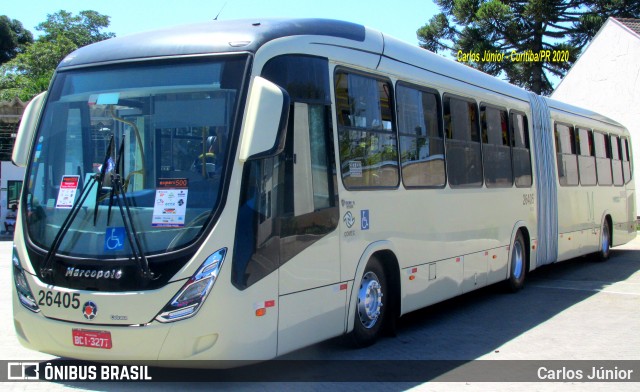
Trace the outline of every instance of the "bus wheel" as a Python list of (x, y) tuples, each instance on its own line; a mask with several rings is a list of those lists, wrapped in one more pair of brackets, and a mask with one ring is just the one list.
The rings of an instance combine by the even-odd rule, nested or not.
[(353, 344), (358, 347), (365, 347), (374, 344), (381, 332), (385, 318), (388, 295), (388, 290), (387, 281), (382, 266), (377, 258), (372, 257), (365, 268), (357, 295), (356, 310), (354, 328), (350, 335)]
[(514, 240), (511, 257), (510, 269), (508, 283), (508, 287), (511, 292), (518, 292), (524, 285), (526, 274), (526, 260), (527, 256), (525, 248), (525, 242), (522, 233), (518, 231)]
[(611, 245), (611, 231), (609, 225), (608, 219), (605, 219), (601, 230), (600, 243), (600, 248), (597, 255), (597, 260), (601, 261), (605, 261), (609, 258)]

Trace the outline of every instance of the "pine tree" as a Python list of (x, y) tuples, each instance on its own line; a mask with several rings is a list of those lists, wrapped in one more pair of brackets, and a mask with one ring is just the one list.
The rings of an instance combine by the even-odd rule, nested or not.
[[(562, 77), (576, 60), (582, 49), (596, 33), (609, 16), (640, 18), (640, 2), (636, 0), (602, 0), (588, 1), (566, 0), (535, 0), (521, 1), (499, 0), (434, 0), (443, 12), (436, 15), (417, 32), (421, 47), (436, 52), (447, 50), (460, 61), (494, 76), (506, 76), (508, 81), (539, 94), (549, 94), (553, 89), (548, 74)], [(481, 61), (485, 53), (505, 55), (501, 62), (495, 58), (490, 61)], [(475, 54), (478, 56), (465, 56), (465, 54)]]

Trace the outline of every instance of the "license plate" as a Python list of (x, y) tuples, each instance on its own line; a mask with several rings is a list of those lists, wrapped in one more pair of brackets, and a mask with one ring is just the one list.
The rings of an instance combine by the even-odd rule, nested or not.
[(96, 331), (80, 329), (73, 329), (72, 332), (73, 344), (76, 346), (97, 348), (106, 349), (111, 349), (112, 345), (111, 334), (107, 331)]

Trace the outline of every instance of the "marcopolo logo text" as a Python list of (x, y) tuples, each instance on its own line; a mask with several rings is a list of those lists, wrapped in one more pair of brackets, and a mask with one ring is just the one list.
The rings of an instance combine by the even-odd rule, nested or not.
[(102, 279), (112, 279), (117, 280), (122, 277), (122, 270), (118, 269), (105, 270), (97, 269), (81, 269), (73, 267), (68, 267), (65, 274), (65, 277), (81, 278)]

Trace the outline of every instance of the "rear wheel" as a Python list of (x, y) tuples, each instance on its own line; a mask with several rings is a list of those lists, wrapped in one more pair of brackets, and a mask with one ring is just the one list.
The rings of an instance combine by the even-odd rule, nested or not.
[(368, 346), (374, 343), (380, 335), (386, 318), (387, 313), (389, 310), (387, 304), (389, 298), (388, 291), (387, 279), (379, 260), (373, 256), (369, 261), (364, 271), (358, 291), (354, 324), (354, 328), (350, 335), (351, 339), (355, 346), (360, 347)]
[(512, 292), (518, 292), (524, 285), (526, 274), (527, 256), (524, 238), (521, 232), (518, 230), (512, 246), (512, 250), (509, 277), (507, 282), (509, 290)]
[(597, 259), (600, 261), (605, 261), (609, 258), (611, 245), (611, 231), (609, 223), (607, 219), (604, 219), (603, 225), (601, 229), (600, 240), (600, 248), (597, 255)]

